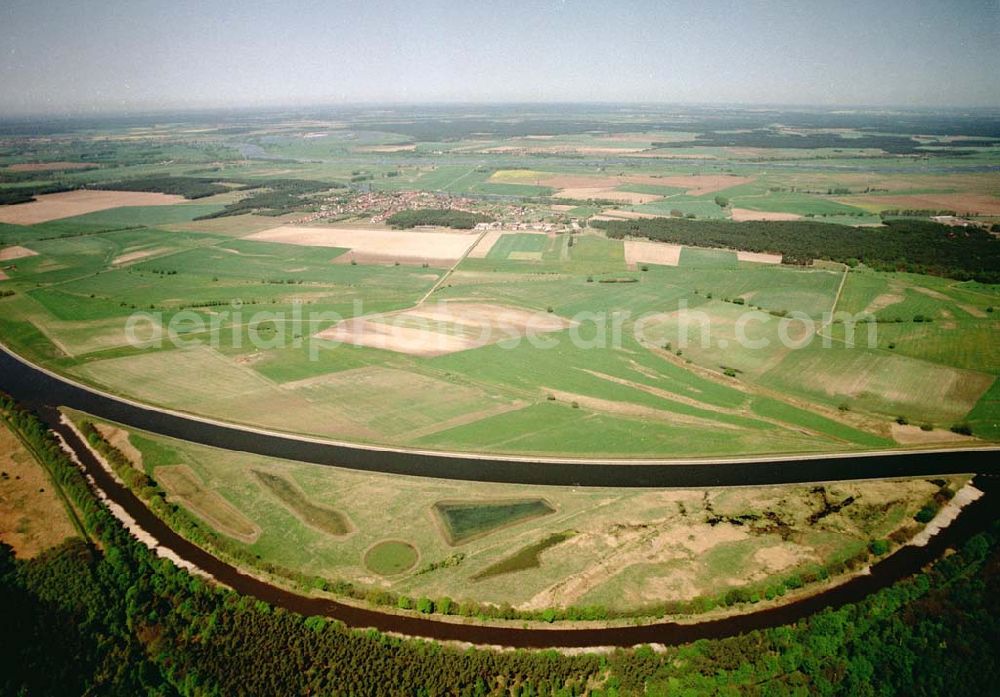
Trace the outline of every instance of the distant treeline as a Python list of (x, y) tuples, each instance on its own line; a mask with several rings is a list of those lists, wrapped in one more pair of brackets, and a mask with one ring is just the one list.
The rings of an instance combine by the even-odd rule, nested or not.
[(406, 210), (398, 212), (389, 217), (386, 221), (394, 228), (411, 228), (424, 225), (448, 227), (458, 229), (473, 229), (477, 223), (491, 222), (495, 219), (486, 215), (464, 211), (448, 209), (421, 209), (417, 210)]
[(617, 221), (595, 221), (591, 224), (605, 229), (611, 238), (642, 237), (654, 240), (699, 247), (723, 247), (755, 252), (782, 254), (786, 263), (807, 265), (816, 258), (852, 264), (859, 262), (877, 270), (921, 273), (989, 283), (1000, 283), (1000, 241), (988, 232), (977, 227), (958, 228), (923, 220), (884, 220), (884, 227), (872, 228), (839, 227), (813, 221), (758, 221), (740, 222), (667, 218)]
[(56, 183), (54, 184), (46, 184), (25, 186), (14, 188), (0, 188), (0, 205), (10, 205), (30, 202), (35, 200), (35, 196), (45, 194), (56, 193), (73, 190), (80, 187), (64, 184)]
[(728, 132), (709, 132), (698, 135), (694, 141), (674, 142), (654, 142), (653, 147), (683, 148), (700, 146), (721, 147), (729, 146), (763, 148), (813, 149), (821, 148), (848, 149), (879, 149), (892, 154), (956, 154), (950, 152), (918, 150), (921, 143), (908, 136), (895, 136), (872, 134), (867, 134), (852, 138), (843, 138), (838, 134), (822, 133), (803, 135), (797, 135), (765, 129), (760, 129), (749, 132), (734, 133)]
[(104, 190), (112, 190), (142, 192), (153, 192), (183, 196), (188, 199), (198, 199), (226, 192), (231, 189), (210, 178), (169, 176), (150, 176), (144, 177), (91, 184), (88, 188)]
[(345, 185), (340, 183), (293, 179), (258, 180), (243, 181), (241, 190), (254, 190), (251, 194), (227, 205), (222, 210), (202, 216), (197, 219), (208, 219), (254, 213), (259, 215), (276, 216), (300, 210), (307, 202), (303, 197), (332, 189), (344, 188)]

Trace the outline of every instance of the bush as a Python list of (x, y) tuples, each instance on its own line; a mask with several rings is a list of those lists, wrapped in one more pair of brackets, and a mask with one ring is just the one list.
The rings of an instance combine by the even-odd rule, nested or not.
[(923, 431), (928, 432), (933, 431), (934, 427), (932, 423), (922, 423), (919, 428)]
[(901, 416), (897, 416), (895, 420), (897, 424), (902, 425), (908, 425), (909, 423), (907, 417), (900, 415)]
[(891, 545), (889, 541), (885, 539), (877, 539), (871, 541), (868, 546), (869, 551), (875, 556), (884, 556), (890, 549)]
[(950, 429), (952, 433), (969, 436), (973, 435), (971, 426), (967, 423), (964, 422), (962, 423), (952, 425)]

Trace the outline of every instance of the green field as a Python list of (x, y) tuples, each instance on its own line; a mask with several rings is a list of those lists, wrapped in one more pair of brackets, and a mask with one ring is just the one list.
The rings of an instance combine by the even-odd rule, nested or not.
[(409, 570), (415, 565), (419, 557), (417, 550), (410, 544), (394, 540), (377, 543), (365, 553), (364, 562), (366, 568), (382, 576), (393, 576)]
[[(938, 488), (926, 480), (855, 482), (822, 487), (796, 486), (695, 490), (662, 490), (550, 487), (467, 482), (368, 473), (225, 451), (134, 431), (126, 437), (142, 459), (135, 464), (157, 479), (166, 471), (185, 471), (186, 490), (166, 489), (167, 504), (177, 503), (217, 537), (198, 538), (215, 552), (286, 583), (312, 589), (347, 581), (362, 594), (389, 592), (414, 598), (450, 598), (455, 602), (507, 603), (527, 611), (597, 604), (611, 612), (647, 611), (658, 604), (726, 593), (734, 587), (753, 588), (783, 579), (853, 555), (871, 539), (884, 537), (904, 526)], [(442, 511), (449, 511), (456, 526), (468, 535), (457, 549), (442, 532)], [(324, 517), (335, 511), (352, 525), (350, 535), (310, 518), (319, 506)], [(678, 584), (674, 575), (681, 561), (692, 566), (696, 583)], [(839, 512), (829, 513), (827, 504), (851, 500)], [(239, 521), (250, 521), (254, 528), (241, 531)], [(789, 418), (779, 410), (765, 411), (771, 416)], [(651, 561), (650, 548), (660, 550)], [(724, 559), (730, 564), (720, 576)]]
[[(626, 267), (624, 241), (608, 238), (582, 220), (612, 208), (722, 219), (735, 207), (795, 214), (842, 225), (877, 223), (878, 217), (842, 202), (863, 195), (944, 197), (997, 191), (991, 149), (930, 154), (881, 156), (878, 148), (787, 147), (785, 129), (762, 123), (756, 131), (731, 134), (735, 142), (775, 139), (780, 146), (726, 147), (708, 132), (672, 130), (641, 115), (602, 114), (574, 123), (505, 119), (388, 120), (371, 113), (350, 126), (286, 121), (259, 133), (204, 131), (204, 138), (167, 123), (135, 133), (110, 128), (0, 154), (0, 164), (60, 160), (93, 162), (93, 169), (16, 174), (0, 181), (0, 191), (54, 182), (77, 187), (125, 180), (192, 177), (227, 185), (227, 192), (175, 205), (113, 208), (32, 225), (0, 224), (0, 247), (21, 244), (37, 254), (2, 263), (0, 326), (5, 342), (30, 358), (105, 389), (162, 406), (263, 427), (371, 443), (512, 453), (685, 456), (818, 451), (898, 445), (892, 429), (895, 416), (926, 420), (945, 428), (968, 421), (994, 440), (998, 408), (987, 392), (1000, 370), (993, 306), (1000, 307), (998, 286), (926, 275), (871, 271), (859, 263), (845, 278), (839, 267), (797, 267), (740, 262), (731, 250), (685, 247), (675, 268), (646, 262)], [(444, 278), (450, 264), (349, 264), (344, 249), (261, 242), (245, 238), (266, 228), (326, 220), (376, 231), (382, 224), (390, 209), (457, 207), (500, 222), (504, 232), (484, 258), (466, 258)], [(440, 302), (471, 303), (556, 315), (573, 325), (545, 335), (544, 348), (522, 340), (436, 355), (312, 339), (342, 319), (413, 309), (425, 312)], [(342, 186), (237, 216), (198, 220), (255, 191), (282, 190), (290, 180)], [(554, 195), (558, 187), (652, 194), (663, 200), (632, 206), (623, 203), (577, 207)], [(872, 345), (849, 348), (844, 324), (823, 324), (835, 304), (838, 313), (870, 313), (879, 321)], [(781, 317), (804, 315), (816, 323), (813, 343), (792, 351), (781, 343)], [(125, 322), (137, 312), (149, 313), (144, 337), (174, 330), (163, 343), (142, 347), (129, 343)], [(706, 340), (681, 347), (677, 314), (682, 308), (707, 321)], [(423, 318), (399, 320), (390, 314), (371, 321), (386, 330), (420, 334)], [(449, 328), (468, 340), (482, 327), (452, 322)], [(744, 346), (740, 334), (769, 343), (764, 349)], [(398, 198), (353, 205), (383, 191)], [(848, 128), (845, 144), (867, 132)], [(701, 138), (707, 145), (672, 146)]]
[(448, 541), (455, 546), (498, 529), (540, 516), (556, 512), (544, 499), (531, 500), (504, 502), (439, 502), (434, 505), (434, 511), (441, 519)]

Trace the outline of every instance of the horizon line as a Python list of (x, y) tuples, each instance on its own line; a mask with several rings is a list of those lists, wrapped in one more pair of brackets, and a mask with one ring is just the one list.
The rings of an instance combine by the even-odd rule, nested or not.
[(976, 104), (935, 105), (854, 103), (828, 104), (789, 102), (716, 102), (648, 100), (441, 100), (441, 99), (389, 101), (384, 100), (330, 101), (311, 101), (283, 103), (215, 105), (140, 106), (119, 108), (85, 107), (48, 111), (24, 111), (4, 112), (0, 106), (0, 121), (20, 121), (44, 118), (56, 120), (81, 120), (91, 118), (135, 117), (177, 114), (243, 113), (371, 108), (464, 107), (496, 107), (507, 106), (530, 107), (590, 106), (619, 107), (676, 107), (710, 109), (769, 110), (804, 110), (830, 113), (843, 112), (916, 112), (937, 113), (962, 111), (977, 112), (992, 112), (1000, 118), (1000, 103), (990, 105)]

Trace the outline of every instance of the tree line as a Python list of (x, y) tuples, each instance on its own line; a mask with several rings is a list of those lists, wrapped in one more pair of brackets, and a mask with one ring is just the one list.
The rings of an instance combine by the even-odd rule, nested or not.
[(641, 237), (661, 241), (698, 247), (723, 247), (755, 252), (782, 254), (785, 263), (807, 265), (815, 259), (829, 260), (853, 265), (860, 262), (876, 270), (921, 273), (987, 283), (1000, 283), (1000, 240), (979, 227), (957, 228), (929, 221), (905, 219), (884, 221), (884, 226), (876, 228), (837, 227), (824, 223), (809, 221), (757, 221), (737, 222), (717, 220), (696, 221), (672, 218), (655, 218), (640, 220), (614, 221), (592, 221), (592, 225), (605, 229), (610, 238)]

